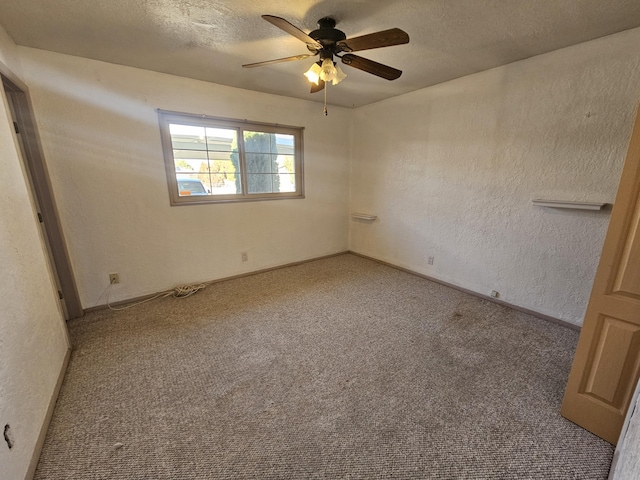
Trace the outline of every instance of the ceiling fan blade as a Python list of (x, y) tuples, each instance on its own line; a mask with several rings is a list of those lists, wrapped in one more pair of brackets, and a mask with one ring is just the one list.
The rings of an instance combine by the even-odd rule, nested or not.
[(322, 48), (322, 45), (298, 28), (286, 20), (280, 17), (269, 15), (262, 15), (262, 18), (295, 37), (318, 50)]
[(338, 51), (344, 51), (351, 52), (397, 45), (409, 43), (409, 37), (407, 33), (398, 28), (394, 28), (387, 30), (343, 40), (337, 42)]
[(393, 80), (398, 78), (402, 75), (402, 71), (374, 61), (352, 54), (346, 54), (342, 56), (342, 63), (388, 80)]
[(266, 61), (247, 64), (242, 65), (243, 68), (250, 68), (262, 66), (272, 64), (305, 59), (314, 55), (306, 54), (300, 54), (302, 55), (297, 55), (283, 58)]
[(324, 89), (325, 87), (325, 81), (319, 79), (318, 84), (319, 85), (317, 85), (313, 83), (311, 85), (311, 89), (310, 93), (315, 93), (320, 91)]

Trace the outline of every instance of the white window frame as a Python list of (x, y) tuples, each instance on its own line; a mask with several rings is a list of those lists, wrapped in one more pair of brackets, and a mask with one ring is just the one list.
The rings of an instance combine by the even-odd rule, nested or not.
[[(292, 199), (304, 198), (303, 145), (303, 127), (288, 126), (204, 115), (158, 110), (161, 137), (170, 201), (170, 206), (218, 203)], [(235, 174), (240, 176), (240, 181), (242, 192), (234, 194), (222, 195), (211, 195), (183, 196), (179, 195), (171, 135), (169, 124), (177, 124), (237, 130), (239, 162), (240, 171)], [(294, 145), (295, 191), (291, 192), (256, 193), (247, 193), (247, 183), (246, 160), (244, 149), (244, 135), (245, 130), (269, 133), (287, 134), (294, 136)]]

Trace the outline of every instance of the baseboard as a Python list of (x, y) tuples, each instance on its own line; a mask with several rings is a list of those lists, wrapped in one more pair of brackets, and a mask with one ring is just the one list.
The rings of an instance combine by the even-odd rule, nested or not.
[(379, 263), (434, 282), (460, 291), (497, 304), (525, 313), (550, 322), (555, 323), (573, 330), (580, 331), (581, 327), (572, 323), (516, 305), (464, 288), (418, 272), (372, 257), (355, 252), (349, 251), (348, 253)]
[[(210, 285), (226, 281), (255, 275), (294, 266), (334, 257), (347, 254), (352, 252), (346, 251), (341, 251), (341, 252), (289, 263), (267, 268), (244, 273), (203, 282), (195, 282)], [(121, 301), (110, 303), (110, 306), (115, 307), (120, 307), (130, 304), (144, 301), (153, 297), (174, 292), (174, 288), (169, 290), (132, 298)], [(85, 313), (101, 310), (108, 308), (107, 303), (84, 309)]]
[[(366, 255), (349, 250), (295, 262), (289, 263), (267, 268), (199, 283), (205, 283), (209, 285), (230, 280), (246, 277), (280, 269), (294, 266), (347, 254), (355, 255), (405, 272), (426, 279), (480, 298), (545, 320), (577, 331), (581, 331), (581, 327), (566, 321), (532, 310), (485, 295), (479, 293), (406, 268)], [(134, 303), (143, 301), (156, 296), (173, 292), (173, 289), (111, 303), (111, 307), (119, 307)], [(85, 313), (101, 310), (108, 308), (107, 304), (103, 304), (97, 306), (86, 308)]]
[(49, 426), (60, 390), (62, 386), (72, 350), (69, 348), (66, 353), (54, 390), (50, 399), (45, 418), (38, 437), (25, 479), (26, 480), (32, 480), (34, 476)]

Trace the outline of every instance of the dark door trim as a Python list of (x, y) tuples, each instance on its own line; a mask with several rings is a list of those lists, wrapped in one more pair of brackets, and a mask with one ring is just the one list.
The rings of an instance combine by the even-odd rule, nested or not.
[(6, 66), (0, 63), (0, 75), (7, 100), (11, 105), (16, 118), (13, 120), (20, 135), (24, 149), (22, 153), (25, 169), (29, 178), (32, 191), (39, 209), (38, 216), (45, 225), (44, 231), (45, 239), (48, 243), (53, 271), (56, 277), (66, 320), (83, 316), (83, 311), (74, 277), (52, 189), (50, 180), (39, 137), (27, 88)]

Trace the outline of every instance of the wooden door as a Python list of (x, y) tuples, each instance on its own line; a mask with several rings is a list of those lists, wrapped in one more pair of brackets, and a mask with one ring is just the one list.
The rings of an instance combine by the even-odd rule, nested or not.
[(640, 374), (640, 110), (633, 131), (600, 260), (568, 383), (561, 412), (563, 416), (613, 444), (617, 443), (627, 410)]

